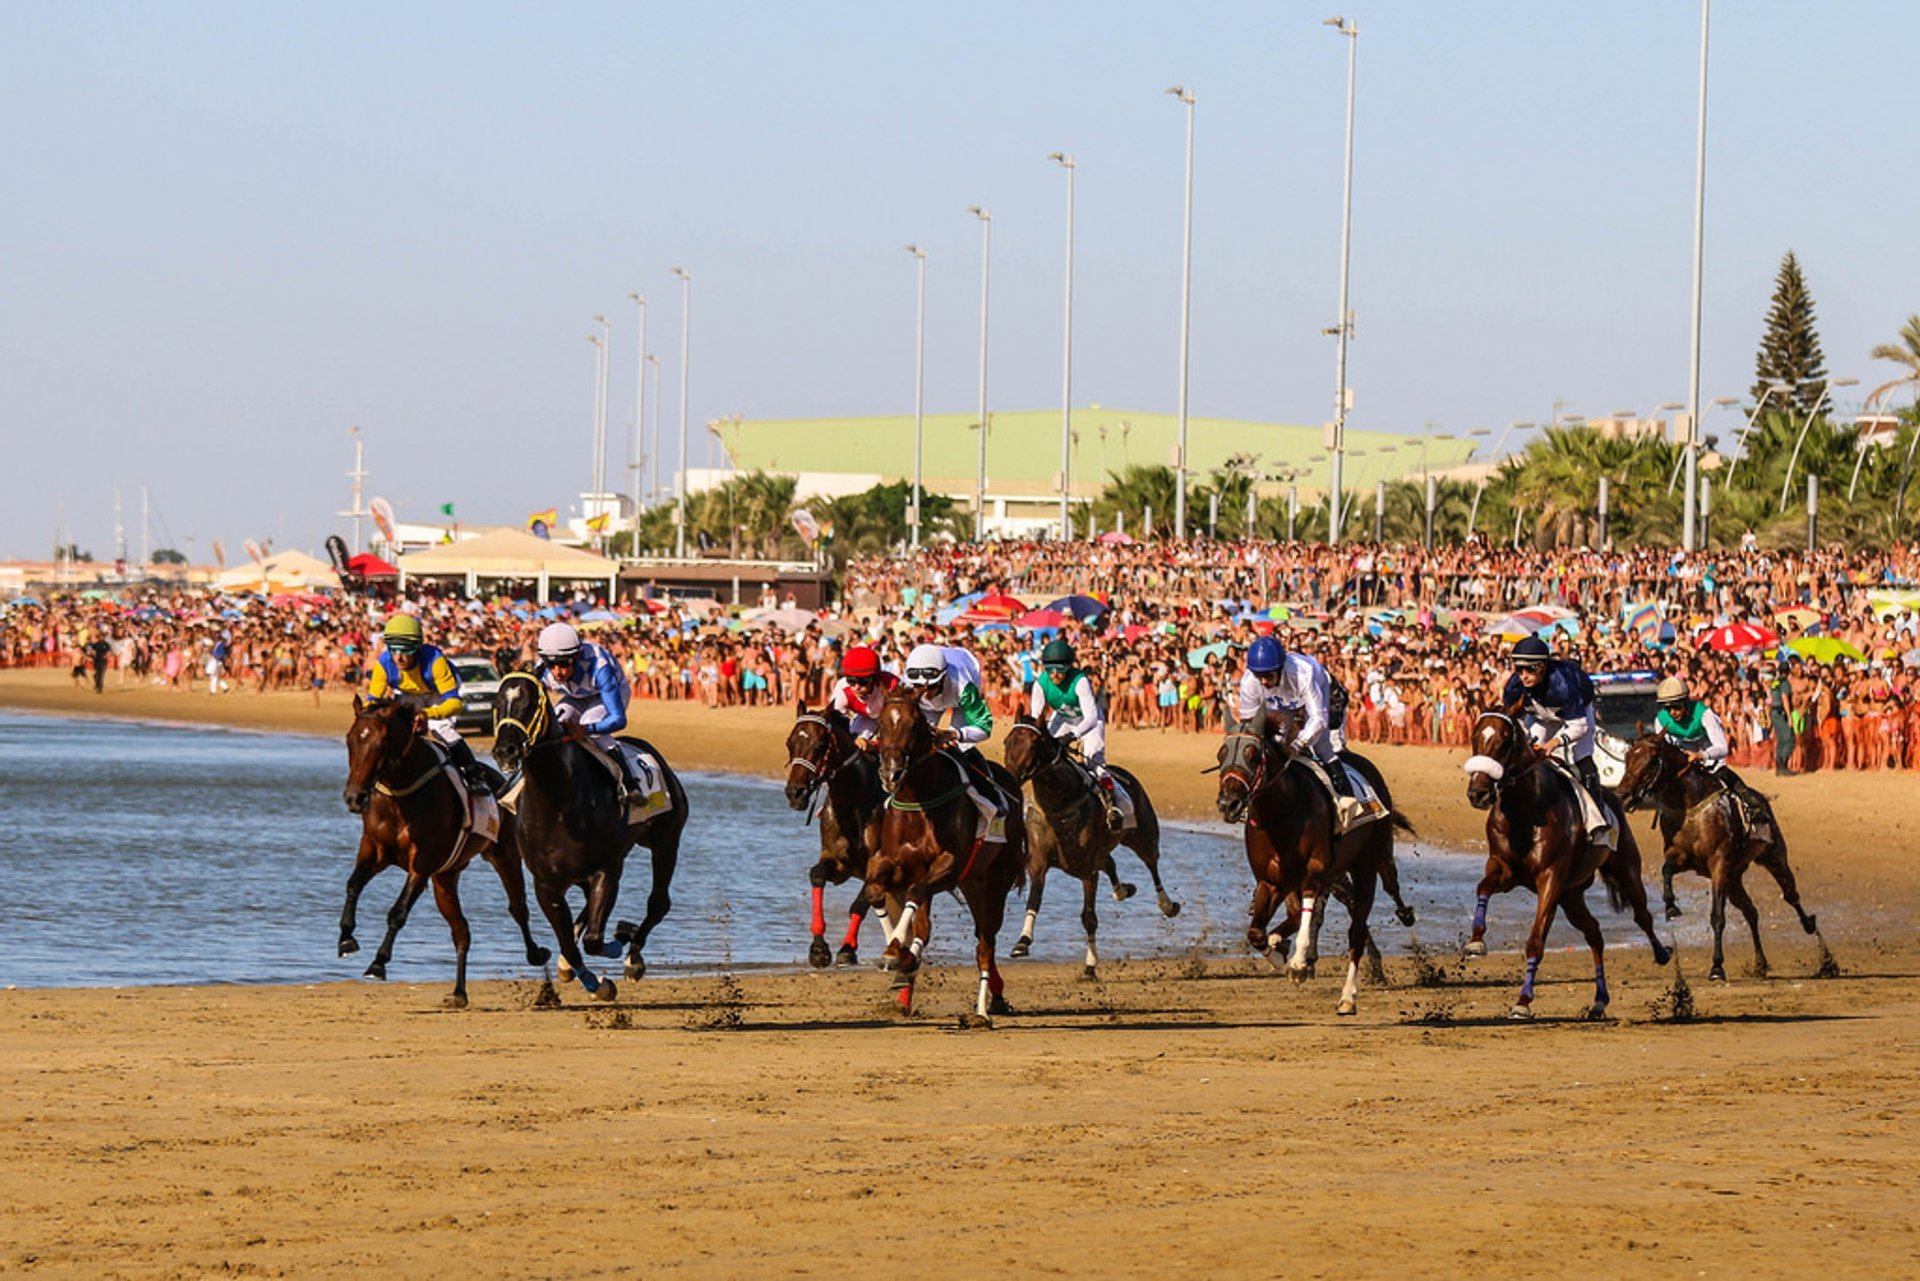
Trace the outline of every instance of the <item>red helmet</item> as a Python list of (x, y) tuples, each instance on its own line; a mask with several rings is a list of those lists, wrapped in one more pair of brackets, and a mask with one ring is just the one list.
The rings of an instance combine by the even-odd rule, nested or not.
[(839, 666), (839, 674), (845, 678), (864, 679), (878, 676), (881, 669), (879, 656), (873, 648), (861, 644), (846, 649)]

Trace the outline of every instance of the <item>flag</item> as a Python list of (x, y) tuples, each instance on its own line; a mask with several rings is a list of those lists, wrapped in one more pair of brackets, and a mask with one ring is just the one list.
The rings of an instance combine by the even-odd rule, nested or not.
[(610, 513), (605, 512), (586, 520), (585, 525), (586, 529), (596, 533), (603, 532), (608, 528), (610, 521)]
[(550, 508), (545, 510), (532, 513), (528, 516), (526, 524), (529, 529), (538, 524), (544, 524), (549, 527), (557, 522), (557, 508)]
[(452, 517), (455, 515), (455, 505), (451, 502), (441, 504), (440, 510), (445, 516)]

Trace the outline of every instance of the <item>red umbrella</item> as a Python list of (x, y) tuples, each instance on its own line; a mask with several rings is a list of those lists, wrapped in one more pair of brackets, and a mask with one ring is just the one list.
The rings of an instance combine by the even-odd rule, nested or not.
[(1068, 615), (1056, 610), (1043, 608), (1037, 609), (1014, 620), (1014, 628), (1021, 630), (1059, 630), (1069, 621)]
[(1734, 623), (1713, 630), (1705, 634), (1701, 643), (1715, 650), (1731, 653), (1738, 653), (1777, 646), (1780, 638), (1772, 630), (1749, 623)]
[(974, 602), (966, 612), (971, 615), (994, 616), (1010, 620), (1028, 612), (1028, 607), (1022, 602), (1010, 596), (996, 593), (983, 596)]

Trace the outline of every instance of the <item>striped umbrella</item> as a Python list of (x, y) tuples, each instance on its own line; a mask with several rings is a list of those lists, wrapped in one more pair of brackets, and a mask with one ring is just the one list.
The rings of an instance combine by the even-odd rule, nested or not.
[(1708, 632), (1702, 638), (1700, 643), (1711, 649), (1728, 653), (1742, 653), (1754, 650), (1771, 648), (1778, 645), (1779, 637), (1773, 630), (1748, 623), (1741, 622), (1726, 625)]

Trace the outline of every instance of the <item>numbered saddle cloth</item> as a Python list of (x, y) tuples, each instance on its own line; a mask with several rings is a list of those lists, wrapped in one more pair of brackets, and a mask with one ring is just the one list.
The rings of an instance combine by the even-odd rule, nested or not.
[(1388, 817), (1389, 811), (1363, 774), (1344, 761), (1336, 758), (1333, 766), (1343, 770), (1352, 792), (1352, 796), (1343, 796), (1335, 791), (1326, 766), (1305, 756), (1297, 758), (1301, 765), (1310, 771), (1328, 792), (1335, 805), (1335, 836), (1342, 836), (1361, 827)]
[(451, 781), (462, 803), (464, 819), (460, 841), (455, 857), (474, 844), (480, 842), (490, 843), (498, 839), (502, 801), (497, 801), (493, 796), (473, 791), (443, 746), (437, 742), (432, 744), (442, 758), (441, 769)]
[(672, 809), (672, 799), (665, 780), (665, 773), (658, 759), (629, 742), (620, 739), (617, 744), (634, 782), (634, 790), (629, 794), (627, 811), (629, 824), (646, 821)]

